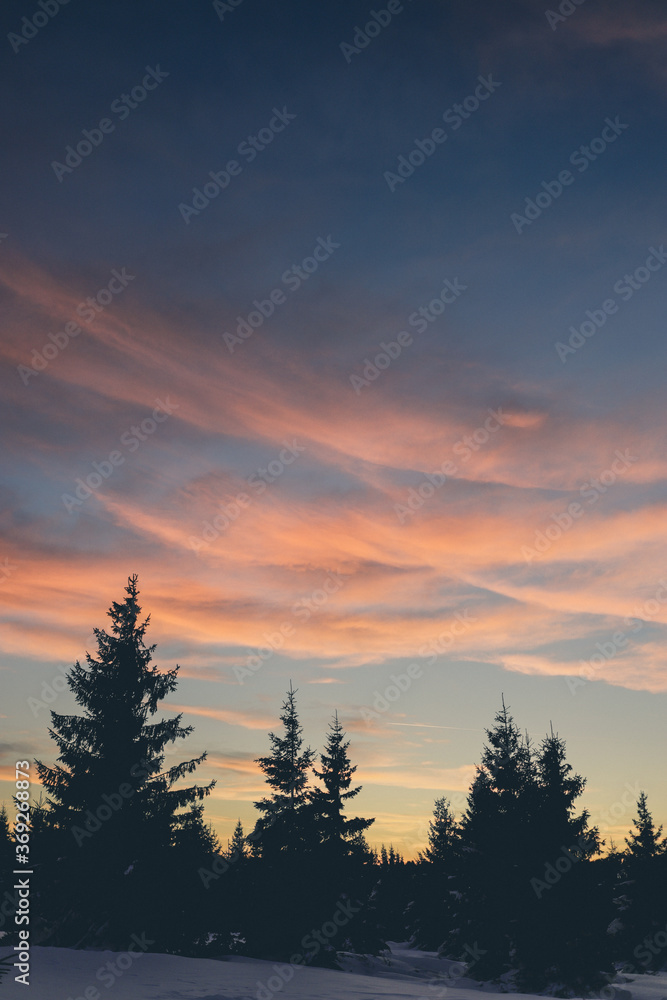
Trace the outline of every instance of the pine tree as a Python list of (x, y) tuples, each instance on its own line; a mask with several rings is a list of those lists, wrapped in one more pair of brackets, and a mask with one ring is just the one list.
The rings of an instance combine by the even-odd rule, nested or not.
[(493, 728), (486, 730), (487, 741), (468, 798), (467, 808), (461, 823), (462, 846), (459, 869), (453, 888), (458, 894), (455, 919), (442, 949), (448, 957), (464, 961), (464, 947), (478, 943), (482, 953), (474, 973), (475, 978), (497, 978), (511, 967), (518, 925), (525, 902), (528, 874), (525, 870), (527, 846), (529, 842), (526, 820), (527, 805), (534, 795), (534, 762), (530, 745), (522, 735), (503, 700), (501, 708), (496, 715)]
[(164, 923), (160, 937), (161, 950), (189, 955), (205, 955), (210, 930), (219, 918), (219, 906), (199, 875), (201, 871), (210, 870), (220, 853), (220, 843), (210, 824), (205, 824), (202, 804), (191, 804), (190, 808), (176, 817), (173, 846), (168, 855), (170, 862), (168, 869), (163, 876), (167, 883), (170, 906), (168, 917)]
[(621, 857), (621, 896), (617, 898), (621, 930), (617, 937), (617, 952), (615, 957), (629, 963), (630, 971), (641, 972), (664, 968), (665, 957), (664, 948), (655, 949), (655, 943), (667, 924), (667, 840), (662, 837), (662, 826), (656, 828), (648, 803), (646, 794), (642, 790), (637, 801), (637, 814), (633, 821), (633, 828), (626, 839), (626, 848)]
[(649, 811), (645, 792), (641, 791), (637, 803), (637, 816), (633, 821), (636, 832), (630, 830), (629, 837), (625, 839), (627, 847), (626, 855), (635, 860), (641, 860), (655, 857), (667, 850), (667, 838), (661, 840), (663, 827), (656, 828), (652, 815)]
[(234, 830), (231, 842), (228, 849), (228, 859), (236, 863), (246, 861), (249, 855), (248, 841), (243, 831), (243, 827), (240, 818), (239, 818)]
[(352, 778), (358, 767), (351, 765), (348, 753), (350, 742), (345, 740), (345, 734), (336, 712), (329, 728), (326, 747), (320, 756), (321, 770), (314, 769), (314, 774), (324, 783), (324, 789), (314, 789), (309, 795), (321, 843), (331, 858), (342, 857), (358, 847), (360, 835), (373, 824), (374, 819), (353, 818), (348, 820), (344, 814), (345, 803), (360, 792), (362, 786), (351, 788)]
[(419, 860), (429, 862), (444, 871), (450, 870), (452, 866), (457, 844), (458, 830), (458, 824), (451, 810), (450, 804), (446, 797), (442, 797), (435, 800), (433, 818), (428, 825), (428, 844), (424, 852), (419, 854)]
[(428, 828), (428, 842), (424, 852), (419, 852), (414, 883), (414, 897), (408, 909), (408, 927), (412, 940), (417, 947), (428, 951), (440, 949), (452, 924), (455, 903), (453, 886), (458, 863), (459, 833), (458, 825), (445, 796), (435, 800), (433, 816)]
[(61, 925), (59, 943), (79, 942), (79, 935), (95, 935), (95, 929), (113, 917), (113, 902), (121, 925), (134, 882), (138, 896), (163, 864), (177, 829), (176, 811), (207, 796), (213, 785), (176, 788), (179, 779), (195, 770), (207, 754), (163, 769), (166, 745), (189, 736), (193, 728), (181, 726), (182, 716), (150, 723), (162, 699), (177, 687), (178, 666), (161, 674), (151, 663), (155, 645), (146, 646), (145, 637), (150, 618), (141, 621), (136, 574), (128, 579), (125, 601), (113, 603), (108, 613), (113, 623), (109, 632), (94, 628), (98, 649), (96, 657), (86, 652), (86, 666), (77, 661), (66, 679), (70, 689), (85, 712), (82, 716), (51, 713), (52, 726), (49, 732), (59, 749), (58, 763), (52, 767), (37, 761), (39, 777), (48, 794), (51, 815), (64, 843), (64, 862), (76, 873), (71, 882), (81, 890), (71, 899), (62, 900), (62, 909), (77, 916)]
[[(303, 731), (298, 716), (295, 698), (296, 693), (291, 684), (282, 708), (280, 718), (284, 728), (284, 736), (270, 732), (271, 754), (257, 760), (273, 793), (254, 804), (261, 814), (252, 835), (253, 844), (259, 844), (259, 863), (257, 871), (255, 912), (257, 916), (249, 944), (250, 952), (262, 954), (278, 959), (289, 957), (310, 926), (318, 926), (319, 910), (322, 895), (321, 874), (316, 863), (318, 846), (309, 794), (309, 772), (316, 753), (308, 747), (304, 748)], [(285, 885), (290, 885), (289, 898), (285, 900)], [(278, 924), (274, 917), (279, 910), (282, 915)]]
[(285, 729), (285, 736), (269, 733), (272, 749), (271, 755), (256, 760), (266, 777), (266, 781), (274, 791), (272, 796), (256, 802), (255, 806), (263, 815), (256, 824), (255, 833), (262, 843), (262, 853), (279, 851), (291, 853), (299, 852), (311, 846), (307, 820), (310, 816), (307, 811), (309, 771), (316, 753), (308, 747), (303, 750), (303, 730), (298, 718), (295, 699), (296, 692), (291, 685), (283, 704), (280, 719)]
[(525, 859), (530, 868), (530, 885), (532, 889), (524, 903), (523, 914), (517, 922), (514, 950), (514, 961), (519, 988), (536, 993), (559, 983), (580, 992), (601, 987), (606, 982), (600, 971), (611, 963), (607, 940), (602, 931), (610, 923), (612, 916), (608, 896), (589, 861), (600, 851), (599, 830), (588, 826), (589, 812), (575, 813), (576, 801), (584, 791), (586, 781), (567, 763), (565, 742), (552, 728), (535, 756), (535, 781), (530, 787), (527, 798)]
[(606, 982), (602, 973), (610, 958), (601, 928), (608, 926), (612, 915), (596, 881), (590, 858), (599, 851), (599, 831), (588, 828), (588, 812), (574, 815), (574, 806), (586, 783), (566, 762), (564, 742), (552, 732), (536, 752), (527, 735), (523, 737), (503, 701), (493, 728), (487, 731), (487, 740), (461, 825), (460, 862), (453, 889), (460, 897), (444, 949), (447, 955), (465, 962), (464, 947), (480, 947), (471, 973), (476, 979), (498, 978), (512, 971), (519, 988), (533, 992), (554, 987), (579, 991), (598, 988)]
[(538, 798), (539, 805), (537, 816), (542, 829), (541, 840), (550, 836), (555, 848), (565, 842), (569, 845), (574, 843), (586, 858), (597, 854), (599, 849), (599, 835), (597, 829), (588, 830), (589, 813), (585, 809), (577, 818), (573, 814), (576, 801), (584, 791), (586, 779), (575, 773), (566, 759), (565, 741), (552, 731), (543, 739), (536, 763)]

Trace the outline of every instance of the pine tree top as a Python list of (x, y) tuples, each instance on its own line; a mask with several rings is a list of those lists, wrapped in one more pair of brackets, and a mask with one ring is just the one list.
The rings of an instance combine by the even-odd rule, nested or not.
[(625, 839), (627, 847), (626, 854), (636, 860), (649, 858), (667, 852), (667, 838), (662, 839), (662, 824), (657, 830), (652, 815), (648, 807), (647, 796), (645, 792), (641, 790), (637, 803), (637, 815), (633, 822), (636, 832), (630, 830), (629, 837)]
[[(290, 682), (290, 687), (282, 707), (280, 718), (285, 730), (284, 737), (271, 732), (269, 734), (272, 750), (270, 755), (258, 758), (256, 762), (264, 773), (268, 783), (275, 791), (273, 803), (292, 810), (306, 801), (306, 791), (308, 783), (308, 771), (315, 757), (315, 751), (308, 747), (302, 750), (303, 742), (303, 731), (298, 716), (295, 698), (297, 691)], [(266, 812), (270, 805), (270, 800), (265, 799), (254, 805)]]

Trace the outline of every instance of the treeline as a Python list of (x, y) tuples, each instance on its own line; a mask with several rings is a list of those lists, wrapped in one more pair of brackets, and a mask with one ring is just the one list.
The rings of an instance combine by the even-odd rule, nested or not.
[[(149, 619), (141, 620), (136, 576), (129, 578), (125, 601), (111, 605), (109, 631), (95, 629), (98, 653), (73, 666), (67, 681), (83, 715), (52, 714), (51, 734), (59, 751), (56, 765), (36, 764), (48, 799), (32, 806), (31, 855), (35, 860), (32, 944), (125, 949), (133, 935), (142, 935), (150, 950), (213, 957), (245, 955), (287, 962), (335, 965), (339, 951), (379, 954), (390, 940), (405, 940), (459, 962), (462, 975), (505, 983), (506, 988), (568, 996), (603, 992), (619, 970), (654, 971), (667, 963), (667, 853), (661, 828), (656, 829), (643, 792), (625, 848), (601, 855), (604, 843), (585, 810), (576, 812), (586, 781), (567, 764), (564, 741), (552, 730), (537, 747), (522, 735), (504, 703), (489, 731), (463, 817), (456, 819), (446, 798), (437, 799), (425, 851), (407, 863), (393, 847), (375, 852), (365, 840), (373, 819), (347, 815), (359, 791), (344, 729), (334, 714), (321, 754), (305, 746), (292, 686), (282, 706), (280, 732), (269, 734), (270, 752), (257, 760), (268, 784), (253, 831), (244, 832), (240, 820), (226, 849), (205, 821), (203, 801), (215, 783), (180, 785), (205, 760), (205, 754), (165, 769), (165, 749), (193, 732), (177, 718), (155, 721), (161, 700), (176, 688), (178, 668), (162, 673), (151, 663), (154, 648), (144, 642)], [(10, 871), (14, 835), (0, 812), (0, 859), (3, 873)], [(12, 943), (11, 923), (2, 916), (5, 943)], [(0, 889), (3, 899), (12, 899), (10, 875)]]

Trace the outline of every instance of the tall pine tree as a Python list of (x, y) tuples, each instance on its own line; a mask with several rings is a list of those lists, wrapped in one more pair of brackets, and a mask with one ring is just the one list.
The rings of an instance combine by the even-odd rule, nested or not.
[(440, 797), (435, 802), (433, 816), (428, 825), (428, 839), (426, 849), (418, 855), (414, 889), (414, 899), (408, 908), (407, 914), (409, 931), (415, 946), (427, 950), (440, 950), (451, 927), (455, 908), (455, 883), (459, 857), (459, 827), (446, 797)]
[(231, 863), (237, 863), (246, 861), (249, 855), (249, 851), (248, 842), (243, 830), (241, 819), (239, 818), (233, 832), (232, 840), (228, 848), (227, 856)]
[(657, 828), (649, 808), (646, 793), (642, 790), (637, 801), (637, 814), (633, 821), (633, 828), (626, 839), (626, 848), (621, 857), (621, 896), (617, 898), (621, 927), (617, 942), (618, 953), (616, 957), (628, 962), (634, 971), (659, 970), (665, 966), (665, 948), (656, 944), (667, 923), (667, 840), (662, 837), (662, 826)]
[(637, 815), (633, 822), (635, 829), (630, 831), (628, 836), (625, 840), (627, 847), (626, 855), (634, 860), (640, 860), (653, 858), (664, 852), (667, 848), (667, 838), (661, 838), (663, 827), (656, 828), (652, 815), (648, 808), (646, 792), (641, 791), (637, 803)]
[[(65, 875), (53, 895), (62, 894), (55, 902), (60, 911), (54, 943), (78, 943), (122, 939), (130, 900), (144, 900), (149, 885), (160, 884), (160, 866), (164, 866), (178, 826), (177, 810), (201, 800), (215, 784), (178, 788), (179, 780), (196, 769), (206, 755), (164, 768), (166, 746), (189, 736), (193, 728), (181, 726), (182, 716), (151, 722), (162, 699), (176, 688), (179, 666), (163, 673), (150, 663), (156, 645), (146, 646), (145, 637), (150, 619), (141, 620), (136, 574), (128, 579), (125, 601), (113, 603), (108, 613), (112, 623), (110, 631), (94, 628), (98, 649), (96, 657), (86, 652), (86, 666), (77, 661), (66, 680), (84, 715), (64, 715), (52, 711), (50, 734), (58, 746), (58, 763), (51, 767), (37, 761), (40, 779), (48, 794), (51, 817), (60, 834)], [(145, 920), (151, 920), (145, 902)]]
[(419, 860), (429, 862), (444, 871), (451, 870), (453, 863), (458, 841), (458, 824), (451, 810), (450, 802), (444, 796), (435, 801), (433, 817), (429, 822), (428, 829), (428, 842), (424, 852), (419, 854)]
[(600, 840), (597, 828), (589, 828), (587, 810), (576, 815), (576, 802), (585, 789), (586, 780), (575, 772), (567, 761), (565, 741), (551, 729), (535, 756), (535, 779), (527, 800), (526, 828), (529, 838), (525, 846), (525, 860), (529, 870), (531, 892), (526, 897), (522, 916), (517, 923), (514, 957), (518, 985), (522, 990), (535, 992), (559, 987), (582, 992), (604, 986), (602, 970), (610, 964), (608, 942), (603, 930), (610, 922), (613, 915), (606, 890), (601, 890), (600, 879), (589, 860), (599, 852)]
[(316, 753), (308, 747), (303, 749), (303, 731), (298, 717), (295, 698), (296, 693), (291, 684), (280, 715), (285, 731), (284, 736), (268, 733), (272, 748), (270, 755), (258, 758), (256, 762), (264, 773), (268, 784), (273, 790), (272, 797), (266, 797), (255, 803), (255, 807), (263, 814), (257, 822), (254, 833), (261, 844), (262, 855), (278, 852), (297, 853), (311, 846), (308, 801), (309, 772)]
[(321, 770), (314, 769), (314, 773), (322, 782), (325, 787), (311, 790), (310, 798), (320, 842), (333, 861), (348, 855), (353, 851), (358, 851), (362, 842), (359, 836), (373, 824), (374, 819), (355, 818), (347, 819), (344, 812), (345, 804), (361, 792), (361, 786), (351, 787), (356, 765), (352, 767), (348, 752), (350, 741), (345, 739), (345, 732), (336, 712), (329, 728), (325, 750), (320, 754)]
[(467, 808), (461, 823), (461, 856), (454, 889), (458, 897), (455, 920), (442, 950), (450, 957), (464, 962), (466, 947), (479, 956), (476, 961), (475, 978), (496, 978), (511, 968), (518, 924), (525, 901), (526, 890), (520, 874), (524, 869), (528, 837), (526, 820), (527, 806), (533, 795), (534, 763), (529, 743), (522, 735), (503, 700), (492, 727), (486, 730), (487, 741), (468, 798)]

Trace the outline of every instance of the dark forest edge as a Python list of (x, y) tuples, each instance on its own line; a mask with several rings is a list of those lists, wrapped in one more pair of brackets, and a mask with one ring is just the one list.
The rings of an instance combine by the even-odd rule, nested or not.
[[(388, 940), (403, 941), (456, 961), (468, 978), (498, 983), (499, 989), (567, 996), (594, 995), (613, 1000), (620, 973), (654, 972), (667, 966), (667, 842), (654, 823), (643, 791), (625, 848), (601, 854), (604, 843), (585, 810), (575, 809), (586, 783), (566, 761), (565, 741), (552, 730), (537, 747), (523, 736), (504, 703), (489, 730), (463, 816), (457, 821), (446, 798), (437, 799), (424, 852), (408, 863), (392, 848), (373, 851), (364, 836), (374, 819), (347, 816), (346, 811), (358, 792), (343, 726), (334, 714), (320, 755), (304, 744), (292, 685), (281, 708), (282, 734), (269, 733), (270, 752), (256, 761), (266, 777), (267, 795), (255, 804), (260, 816), (248, 835), (239, 822), (225, 850), (205, 820), (203, 801), (215, 784), (181, 786), (181, 779), (195, 772), (207, 754), (164, 769), (166, 747), (192, 734), (180, 716), (154, 722), (161, 701), (176, 688), (178, 668), (162, 673), (151, 663), (155, 647), (144, 643), (149, 618), (141, 619), (136, 576), (131, 576), (123, 602), (111, 604), (111, 630), (95, 629), (98, 653), (73, 666), (66, 679), (83, 715), (51, 713), (50, 734), (59, 749), (55, 766), (35, 762), (47, 799), (33, 804), (30, 833), (37, 894), (31, 924), (32, 945), (123, 950), (137, 938), (150, 951), (214, 958), (242, 955), (292, 963), (338, 967), (338, 953), (381, 954)], [(0, 811), (1, 900), (13, 900), (11, 871), (17, 835)], [(4, 906), (0, 918), (3, 946), (16, 944), (16, 932)]]

